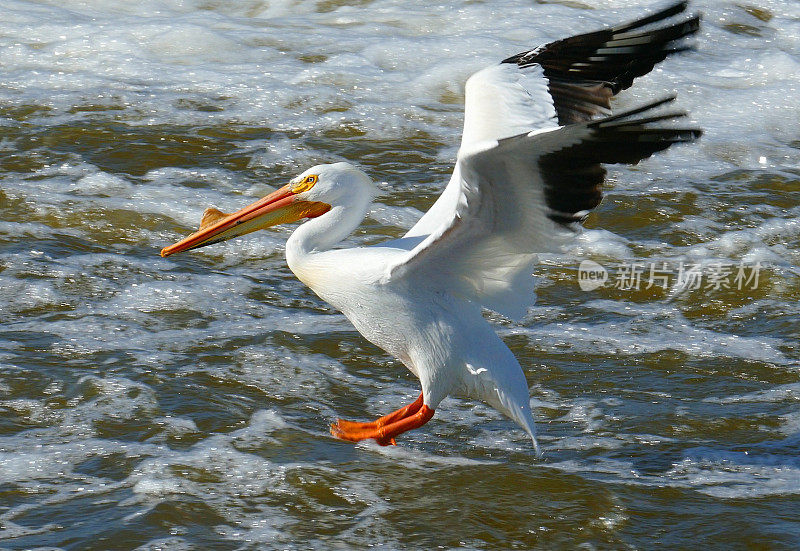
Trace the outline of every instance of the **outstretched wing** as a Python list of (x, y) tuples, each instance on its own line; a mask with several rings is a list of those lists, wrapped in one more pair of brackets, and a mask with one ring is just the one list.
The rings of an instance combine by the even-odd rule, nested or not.
[[(510, 57), (471, 76), (465, 85), (465, 111), (461, 151), (468, 151), (485, 142), (505, 138), (538, 129), (556, 128), (561, 125), (590, 120), (597, 115), (611, 115), (610, 100), (614, 94), (631, 86), (636, 77), (646, 74), (669, 55), (689, 48), (680, 40), (697, 32), (700, 20), (698, 15), (677, 23), (649, 30), (641, 30), (646, 26), (663, 21), (686, 10), (688, 2), (682, 1), (660, 11), (630, 23), (553, 42)], [(406, 237), (425, 236), (436, 230), (443, 221), (452, 218), (461, 193), (458, 175), (454, 174), (445, 190), (429, 210), (408, 233)], [(591, 208), (599, 204), (601, 196), (597, 195), (597, 202)], [(606, 174), (601, 167), (598, 174)]]
[[(635, 163), (675, 143), (691, 141), (701, 135), (698, 129), (652, 127), (654, 122), (679, 118), (683, 113), (635, 117), (675, 98), (669, 98), (616, 116), (596, 117), (610, 113), (608, 98), (671, 53), (684, 49), (673, 42), (697, 30), (697, 18), (657, 30), (637, 32), (639, 28), (685, 10), (684, 2), (633, 23), (564, 40), (526, 52), (473, 75), (467, 83), (464, 134), (452, 179), (436, 203), (406, 235), (419, 243), (398, 262), (389, 267), (389, 279), (418, 278), (413, 281), (444, 288), (511, 317), (522, 316), (533, 299), (531, 266), (535, 253), (554, 250), (572, 232), (568, 230), (600, 202), (605, 171), (601, 163)], [(603, 70), (604, 60), (610, 60), (608, 70)]]
[(543, 131), (535, 131), (495, 141), (480, 149), (459, 156), (455, 172), (459, 177), (461, 193), (453, 216), (425, 238), (400, 261), (390, 267), (389, 278), (414, 278), (415, 283), (442, 288), (511, 317), (521, 317), (532, 300), (530, 266), (535, 253), (553, 250), (565, 233), (564, 224), (580, 220), (585, 208), (594, 206), (598, 200), (604, 171), (600, 163), (619, 163), (634, 164), (674, 144), (693, 141), (701, 135), (700, 129), (652, 126), (655, 122), (676, 120), (686, 115), (680, 112), (639, 116), (675, 99), (671, 97), (617, 115)]

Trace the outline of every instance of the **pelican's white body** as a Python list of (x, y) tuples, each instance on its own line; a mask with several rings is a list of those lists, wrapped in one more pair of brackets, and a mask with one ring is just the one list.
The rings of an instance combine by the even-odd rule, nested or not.
[[(343, 312), (362, 335), (398, 359), (421, 380), (424, 404), (433, 410), (450, 393), (480, 399), (515, 421), (529, 434), (538, 453), (527, 381), (517, 360), (482, 315), (482, 306), (514, 318), (523, 316), (534, 299), (534, 283), (531, 271), (535, 253), (557, 249), (566, 232), (548, 218), (534, 148), (544, 154), (581, 137), (557, 132), (560, 128), (540, 67), (519, 70), (510, 66), (492, 66), (473, 75), (467, 83), (464, 136), (451, 180), (433, 206), (404, 237), (375, 246), (350, 249), (333, 248), (361, 223), (377, 190), (366, 174), (346, 162), (312, 167), (291, 182), (299, 182), (309, 175), (318, 175), (318, 183), (298, 198), (330, 204), (332, 210), (301, 225), (287, 241), (286, 257), (291, 270), (320, 297)], [(528, 132), (531, 139), (522, 144), (499, 144), (499, 140)]]
[[(542, 153), (562, 147), (576, 136), (558, 134), (551, 140), (539, 137), (560, 129), (540, 68), (520, 70), (506, 66), (493, 66), (472, 75), (466, 86), (465, 129), (458, 158), (451, 180), (433, 206), (404, 237), (375, 246), (350, 249), (333, 248), (361, 223), (377, 190), (367, 175), (346, 162), (312, 167), (292, 181), (299, 182), (309, 175), (319, 175), (318, 184), (299, 196), (308, 201), (323, 201), (332, 206), (330, 211), (301, 225), (287, 241), (286, 255), (290, 269), (321, 298), (343, 312), (364, 337), (398, 359), (420, 379), (424, 403), (433, 410), (449, 394), (468, 396), (485, 402), (518, 423), (530, 436), (539, 453), (527, 381), (517, 359), (482, 316), (482, 306), (515, 318), (523, 316), (534, 299), (534, 283), (531, 271), (535, 253), (557, 249), (566, 232), (548, 218), (535, 156), (531, 154), (531, 144), (499, 147), (499, 140), (528, 131)], [(495, 159), (504, 167), (496, 171), (492, 165)], [(531, 96), (542, 99), (532, 103)]]
[[(420, 379), (425, 404), (433, 410), (449, 393), (482, 400), (515, 421), (530, 434), (536, 447), (534, 420), (530, 409), (528, 385), (518, 361), (482, 316), (480, 305), (448, 290), (446, 279), (425, 277), (423, 272), (399, 275), (391, 269), (405, 262), (424, 236), (394, 240), (383, 245), (345, 249), (331, 249), (358, 226), (366, 213), (376, 190), (366, 174), (346, 163), (313, 167), (296, 179), (300, 180), (307, 174), (319, 174), (319, 185), (308, 192), (310, 201), (322, 195), (335, 206), (328, 213), (307, 221), (294, 232), (287, 242), (286, 251), (288, 265), (298, 278), (324, 300), (343, 312), (364, 337), (398, 359)], [(342, 193), (338, 193), (330, 187), (341, 187)]]

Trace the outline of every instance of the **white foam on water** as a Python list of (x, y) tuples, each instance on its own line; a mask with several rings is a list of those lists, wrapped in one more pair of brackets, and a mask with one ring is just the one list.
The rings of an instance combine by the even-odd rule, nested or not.
[(273, 393), (303, 394), (314, 389), (319, 393), (325, 393), (332, 382), (352, 384), (357, 383), (357, 378), (349, 374), (340, 363), (326, 356), (311, 353), (299, 354), (283, 348), (249, 346), (240, 348), (235, 355), (241, 366), (234, 375), (236, 379)]
[(304, 472), (310, 469), (318, 473), (330, 470), (322, 465), (313, 465), (300, 462), (278, 465), (256, 453), (240, 451), (241, 447), (269, 445), (269, 433), (292, 426), (275, 409), (254, 412), (245, 427), (226, 434), (211, 435), (187, 450), (171, 450), (140, 462), (124, 483), (131, 486), (135, 495), (134, 502), (142, 504), (152, 504), (178, 495), (191, 496), (209, 504), (226, 519), (226, 524), (215, 527), (215, 531), (223, 537), (241, 541), (270, 542), (284, 538), (284, 526), (293, 520), (279, 507), (274, 507), (251, 499), (259, 514), (245, 513), (238, 505), (240, 501), (265, 495), (293, 495), (296, 491), (286, 477), (293, 472)]
[(437, 454), (410, 447), (394, 446), (380, 446), (373, 440), (366, 440), (356, 443), (356, 447), (376, 453), (388, 458), (392, 461), (402, 464), (405, 468), (426, 469), (433, 467), (487, 465), (495, 464), (498, 462), (487, 460), (479, 460), (463, 457)]
[(385, 226), (392, 226), (408, 230), (420, 219), (423, 213), (414, 207), (403, 207), (393, 206), (377, 203), (375, 203), (367, 216)]
[(800, 410), (795, 412), (792, 412), (778, 416), (781, 420), (781, 425), (779, 428), (780, 432), (788, 436), (795, 435), (800, 433)]
[[(70, 2), (45, 6), (11, 0), (9, 7), (14, 15), (2, 30), (13, 47), (13, 63), (20, 73), (10, 86), (18, 95), (53, 106), (61, 117), (70, 117), (66, 107), (94, 102), (115, 104), (131, 119), (145, 122), (234, 120), (265, 123), (275, 128), (334, 128), (347, 121), (371, 132), (402, 135), (414, 125), (448, 135), (460, 125), (460, 111), (453, 108), (434, 117), (415, 105), (422, 98), (460, 97), (468, 74), (497, 59), (499, 52), (516, 52), (576, 30), (573, 14), (559, 6), (529, 6), (509, 1), (488, 7), (478, 4), (460, 6), (457, 18), (426, 6), (389, 1), (371, 3), (369, 11), (344, 7), (320, 13), (315, 2), (292, 2), (290, 10), (277, 9), (275, 3), (249, 3), (248, 9), (233, 8), (227, 3), (202, 4), (191, 2), (162, 5), (152, 11), (111, 3)], [(782, 75), (777, 82), (790, 82), (794, 65), (790, 56), (769, 53), (735, 73), (750, 86), (768, 86), (761, 75)], [(608, 22), (642, 13), (640, 3), (615, 2), (601, 10), (581, 12), (581, 25), (588, 30)], [(702, 76), (689, 61), (673, 61), (673, 69), (663, 69), (673, 86), (684, 86)], [(195, 111), (180, 107), (188, 100), (214, 107), (222, 111)], [(797, 40), (786, 20), (780, 21), (788, 42)], [(527, 23), (547, 16), (547, 29)], [(40, 22), (47, 19), (67, 22), (55, 28)], [(349, 106), (345, 112), (325, 112), (331, 106)], [(315, 63), (302, 62), (303, 56), (323, 56)], [(701, 49), (711, 41), (703, 36), (697, 41)], [(496, 16), (501, 13), (516, 13), (514, 18)], [(697, 9), (706, 10), (710, 7), (698, 2)], [(40, 78), (30, 78), (35, 69)], [(421, 67), (419, 59), (430, 60)], [(485, 22), (492, 21), (489, 33)]]
[(687, 248), (684, 253), (687, 258), (698, 259), (712, 259), (716, 258), (741, 259), (741, 261), (753, 264), (759, 262), (789, 265), (797, 265), (797, 251), (789, 250), (781, 243), (788, 241), (796, 240), (800, 235), (800, 206), (790, 212), (791, 218), (774, 218), (766, 220), (757, 227), (740, 230), (730, 230), (722, 233), (719, 237), (712, 239), (705, 243)]
[[(20, 525), (5, 518), (8, 515), (2, 515), (0, 518), (3, 518), (3, 526), (0, 530), (0, 536), (7, 540), (40, 534), (46, 534), (51, 532), (60, 528), (58, 524), (52, 522), (36, 528), (32, 528)], [(36, 548), (48, 551), (52, 549), (61, 549), (59, 548)]]
[(573, 459), (546, 463), (540, 466), (571, 473), (576, 473), (633, 486), (656, 487), (667, 487), (691, 489), (699, 493), (722, 499), (756, 499), (773, 496), (789, 496), (800, 493), (800, 470), (795, 457), (783, 454), (723, 451), (708, 449), (689, 451), (690, 457), (686, 457), (675, 463), (665, 473), (657, 475), (643, 473), (630, 461), (600, 457), (584, 461)]
[(12, 238), (33, 238), (41, 240), (52, 237), (57, 234), (76, 237), (83, 234), (80, 230), (69, 228), (54, 228), (45, 224), (33, 222), (18, 222), (0, 221), (0, 231), (5, 236)]
[(163, 417), (157, 417), (153, 419), (155, 425), (163, 428), (165, 434), (172, 436), (183, 436), (185, 435), (199, 432), (197, 425), (192, 419), (172, 416), (171, 414)]
[(0, 311), (18, 312), (37, 308), (56, 307), (60, 306), (68, 302), (65, 297), (56, 291), (49, 282), (42, 282), (18, 280), (7, 280), (0, 283), (0, 289), (6, 298)]
[(610, 475), (615, 479), (623, 482), (636, 484), (642, 476), (630, 461), (599, 457), (591, 463), (584, 463), (577, 460), (570, 460), (551, 462), (541, 466), (548, 468), (552, 468), (561, 471), (572, 473)]
[(689, 321), (677, 307), (661, 303), (645, 304), (616, 301), (595, 300), (587, 303), (586, 307), (623, 314), (629, 319), (587, 323), (575, 321), (553, 323), (541, 326), (504, 328), (502, 334), (525, 335), (539, 347), (544, 344), (555, 351), (566, 346), (572, 350), (591, 353), (635, 355), (651, 353), (666, 350), (676, 350), (694, 357), (732, 357), (772, 363), (780, 365), (790, 365), (796, 362), (785, 356), (778, 347), (782, 339), (764, 336), (745, 336), (721, 332), (701, 327)]
[(157, 538), (135, 548), (135, 551), (163, 551), (167, 550), (184, 551), (193, 551), (196, 547), (190, 542), (183, 538), (175, 536), (175, 537)]
[(559, 438), (548, 447), (552, 450), (575, 450), (579, 451), (594, 450), (616, 450), (622, 448), (628, 443), (626, 440), (615, 437), (605, 437), (594, 435), (589, 437), (585, 436), (576, 436)]
[(794, 401), (800, 401), (800, 383), (787, 383), (789, 384), (779, 385), (771, 388), (742, 395), (736, 395), (721, 397), (709, 397), (703, 400), (712, 403), (728, 404), (741, 403), (775, 402)]
[(737, 452), (700, 449), (690, 453), (690, 456), (678, 463), (666, 474), (671, 479), (680, 483), (684, 483), (704, 494), (723, 499), (754, 499), (772, 496), (786, 496), (800, 493), (800, 464), (794, 455), (752, 452)]
[(69, 186), (74, 193), (82, 195), (98, 195), (103, 196), (124, 194), (130, 192), (131, 185), (123, 179), (119, 177), (99, 172), (82, 177)]
[(601, 229), (585, 230), (578, 235), (574, 245), (568, 251), (571, 255), (578, 258), (585, 257), (589, 255), (598, 255), (618, 259), (623, 259), (630, 258), (632, 254), (629, 241), (623, 237), (607, 230)]
[(582, 427), (583, 432), (595, 432), (603, 426), (608, 419), (606, 415), (594, 400), (584, 399), (577, 399), (571, 406), (567, 414), (560, 420), (567, 421)]

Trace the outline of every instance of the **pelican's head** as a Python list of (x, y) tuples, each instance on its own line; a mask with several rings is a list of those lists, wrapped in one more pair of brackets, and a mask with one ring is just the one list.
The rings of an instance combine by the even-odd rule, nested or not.
[(375, 195), (376, 189), (367, 175), (349, 163), (341, 162), (336, 164), (317, 165), (307, 170), (276, 191), (232, 214), (227, 214), (211, 207), (205, 211), (198, 231), (161, 251), (163, 257), (176, 253), (220, 242), (258, 230), (307, 218), (319, 217), (336, 207), (347, 207), (355, 204), (367, 206)]

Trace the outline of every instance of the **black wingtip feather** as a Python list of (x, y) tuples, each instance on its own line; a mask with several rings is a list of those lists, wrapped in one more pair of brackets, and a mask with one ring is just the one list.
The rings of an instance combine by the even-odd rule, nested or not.
[[(664, 120), (668, 120), (685, 117), (689, 114), (684, 111), (673, 111), (665, 114), (650, 116), (652, 117), (641, 118), (637, 119), (638, 124), (647, 124)], [(626, 121), (613, 121), (611, 122), (606, 122), (601, 126), (608, 128), (627, 125)]]
[(602, 164), (634, 164), (676, 144), (692, 142), (701, 137), (702, 131), (696, 128), (649, 126), (655, 122), (676, 120), (686, 116), (685, 112), (677, 111), (640, 117), (635, 117), (674, 101), (675, 96), (671, 95), (621, 113), (578, 125), (591, 130), (589, 134), (575, 143), (539, 158), (539, 167), (544, 184), (545, 200), (550, 211), (548, 217), (557, 223), (568, 226), (581, 221), (587, 211), (597, 206), (602, 198), (602, 185), (606, 175)]
[(673, 101), (677, 98), (677, 94), (672, 94), (665, 97), (640, 106), (629, 110), (594, 121), (587, 123), (590, 128), (601, 128), (612, 122), (628, 118), (632, 116), (655, 108)]
[[(514, 63), (523, 68), (533, 65), (541, 66), (549, 83), (549, 89), (560, 125), (588, 121), (598, 115), (607, 114), (610, 108), (609, 98), (632, 85), (635, 79), (648, 73), (668, 56), (693, 49), (691, 45), (680, 42), (697, 32), (700, 27), (700, 15), (694, 15), (687, 19), (648, 30), (642, 30), (649, 25), (660, 22), (684, 12), (689, 2), (683, 1), (632, 22), (603, 30), (574, 36), (507, 58), (502, 63)], [(584, 89), (579, 95), (567, 93), (571, 89)], [(595, 87), (594, 93), (587, 95), (584, 91), (591, 86)]]

